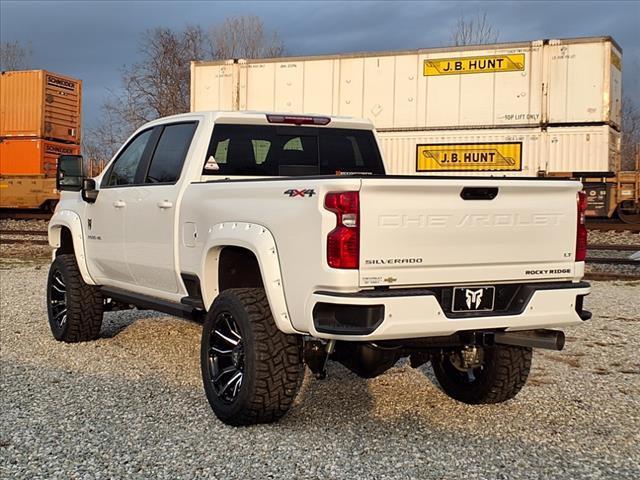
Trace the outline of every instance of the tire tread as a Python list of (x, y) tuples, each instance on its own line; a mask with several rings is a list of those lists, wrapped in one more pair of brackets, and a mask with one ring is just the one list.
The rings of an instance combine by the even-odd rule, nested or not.
[(516, 396), (526, 383), (531, 368), (532, 352), (531, 348), (501, 345), (492, 347), (491, 359), (486, 376), (477, 385), (460, 383), (449, 375), (442, 365), (443, 359), (439, 358), (433, 362), (433, 369), (436, 377), (444, 392), (454, 399), (470, 404), (492, 404), (504, 402)]
[[(232, 296), (241, 303), (246, 311), (255, 340), (254, 348), (256, 357), (254, 391), (240, 411), (229, 417), (216, 410), (215, 404), (210, 401), (218, 417), (228, 424), (238, 426), (273, 422), (283, 417), (289, 410), (297, 394), (303, 378), (304, 368), (301, 356), (301, 342), (299, 336), (282, 333), (275, 324), (264, 289), (260, 288), (232, 288), (224, 291), (221, 295)], [(203, 366), (203, 379), (205, 374)]]
[(52, 324), (52, 330), (57, 339), (69, 343), (73, 343), (96, 340), (99, 336), (103, 317), (103, 297), (99, 287), (86, 284), (82, 278), (74, 254), (63, 254), (57, 256), (52, 267), (60, 269), (65, 277), (65, 284), (67, 292), (67, 317), (66, 326), (57, 336)]

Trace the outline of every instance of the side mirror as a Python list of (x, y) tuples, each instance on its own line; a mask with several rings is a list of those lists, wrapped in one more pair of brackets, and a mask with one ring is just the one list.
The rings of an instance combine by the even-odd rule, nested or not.
[(84, 170), (84, 164), (82, 155), (61, 155), (58, 159), (56, 182), (56, 188), (60, 191), (81, 191), (83, 200), (89, 203), (95, 203), (99, 192), (96, 188), (96, 183), (94, 179), (86, 178)]
[(96, 188), (96, 183), (94, 179), (88, 178), (84, 178), (82, 186), (82, 196), (83, 200), (89, 203), (95, 203), (99, 192)]
[(58, 159), (56, 178), (56, 188), (60, 191), (78, 191), (82, 190), (84, 177), (83, 158), (81, 155), (60, 155)]

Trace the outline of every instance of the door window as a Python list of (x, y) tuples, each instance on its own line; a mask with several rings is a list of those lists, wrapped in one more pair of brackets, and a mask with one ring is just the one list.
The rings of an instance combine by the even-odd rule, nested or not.
[(128, 144), (115, 161), (114, 165), (111, 169), (107, 185), (112, 186), (130, 185), (135, 183), (135, 178), (138, 167), (142, 159), (144, 152), (152, 133), (152, 128), (141, 133)]
[(190, 123), (185, 123), (169, 125), (164, 127), (151, 161), (148, 173), (144, 183), (173, 183), (177, 181), (180, 176), (183, 164), (194, 134), (197, 124), (194, 122)]

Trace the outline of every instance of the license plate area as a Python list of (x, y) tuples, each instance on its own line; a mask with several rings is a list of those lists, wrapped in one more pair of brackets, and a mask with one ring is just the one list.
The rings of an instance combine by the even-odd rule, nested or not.
[(493, 311), (495, 302), (495, 286), (473, 286), (471, 287), (454, 287), (452, 300), (451, 311), (456, 313), (461, 312), (480, 312)]

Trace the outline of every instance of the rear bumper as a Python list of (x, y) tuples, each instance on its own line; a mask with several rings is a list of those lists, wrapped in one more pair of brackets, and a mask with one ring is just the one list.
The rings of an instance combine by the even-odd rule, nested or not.
[(485, 314), (470, 313), (460, 314), (452, 313), (446, 306), (446, 289), (417, 289), (379, 290), (344, 293), (320, 291), (313, 294), (311, 301), (312, 320), (310, 329), (312, 335), (321, 338), (361, 341), (368, 341), (443, 336), (462, 331), (487, 329), (526, 330), (566, 326), (581, 323), (591, 317), (590, 312), (583, 310), (583, 298), (591, 292), (587, 282), (554, 282), (522, 285), (517, 286), (512, 297), (502, 310)]

